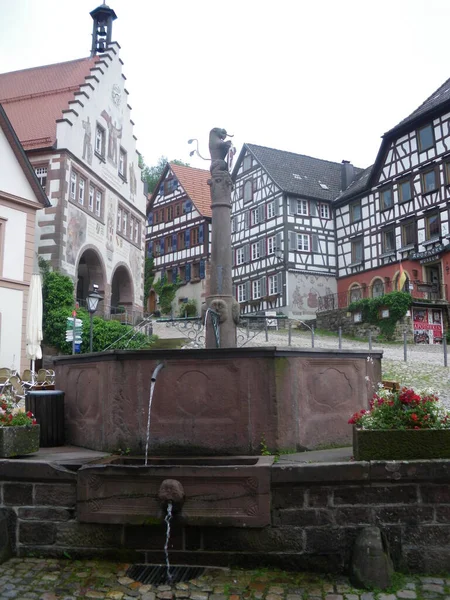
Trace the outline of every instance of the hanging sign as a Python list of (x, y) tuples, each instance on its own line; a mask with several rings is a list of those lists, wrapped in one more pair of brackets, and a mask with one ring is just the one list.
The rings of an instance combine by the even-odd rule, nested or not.
[(449, 245), (445, 246), (445, 245), (441, 243), (436, 246), (427, 250), (420, 252), (412, 252), (409, 256), (409, 260), (418, 260), (422, 262), (430, 262), (431, 260), (435, 260), (439, 258), (439, 254), (444, 251), (449, 249)]

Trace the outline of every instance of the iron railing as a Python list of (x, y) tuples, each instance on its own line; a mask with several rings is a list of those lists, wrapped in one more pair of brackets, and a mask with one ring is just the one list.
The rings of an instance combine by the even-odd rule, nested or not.
[[(383, 289), (371, 286), (355, 286), (347, 291), (318, 297), (318, 307), (317, 312), (321, 312), (339, 309), (345, 309), (353, 302), (366, 298), (370, 298), (383, 295), (397, 290), (395, 284), (389, 282), (383, 284)], [(404, 290), (411, 295), (413, 299), (418, 301), (423, 300), (429, 302), (443, 302), (447, 301), (447, 284), (424, 282), (417, 280), (406, 282)]]

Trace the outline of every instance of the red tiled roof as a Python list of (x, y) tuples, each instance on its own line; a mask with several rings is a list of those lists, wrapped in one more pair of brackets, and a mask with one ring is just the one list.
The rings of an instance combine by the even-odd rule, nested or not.
[(207, 182), (210, 177), (210, 172), (206, 170), (169, 163), (171, 169), (199, 212), (206, 217), (212, 217), (211, 205), (210, 188)]
[(99, 58), (93, 57), (22, 70), (8, 73), (0, 74), (0, 100), (21, 142), (25, 149), (44, 147), (52, 146), (56, 140), (56, 120), (64, 117), (62, 111), (70, 108), (68, 102), (74, 99), (74, 93), (78, 91)]

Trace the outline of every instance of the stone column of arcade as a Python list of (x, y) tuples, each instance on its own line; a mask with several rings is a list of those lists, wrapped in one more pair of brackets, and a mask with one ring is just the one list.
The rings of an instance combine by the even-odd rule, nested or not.
[[(230, 149), (231, 141), (225, 141), (225, 137), (230, 137), (224, 129), (215, 128), (210, 131), (209, 146), (211, 161), (211, 179), (207, 180), (210, 187), (212, 215), (211, 260), (209, 295), (206, 299), (206, 348), (225, 348), (236, 347), (236, 329), (239, 318), (239, 306), (232, 294), (232, 261), (231, 238), (231, 198), (232, 182), (227, 163), (225, 159)], [(214, 318), (218, 321), (218, 337), (214, 329)]]

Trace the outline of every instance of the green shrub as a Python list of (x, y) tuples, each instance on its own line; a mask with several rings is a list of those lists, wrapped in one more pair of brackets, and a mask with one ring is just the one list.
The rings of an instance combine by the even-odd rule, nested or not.
[(159, 304), (161, 311), (161, 313), (167, 315), (171, 313), (172, 309), (172, 303), (175, 297), (176, 293), (178, 289), (182, 284), (181, 280), (177, 279), (176, 283), (169, 283), (165, 276), (154, 283), (153, 287), (155, 291), (159, 297)]
[[(410, 295), (404, 292), (394, 292), (375, 298), (367, 298), (353, 302), (349, 305), (348, 310), (352, 312), (360, 311), (362, 315), (362, 321), (379, 327), (381, 334), (388, 340), (393, 338), (397, 322), (405, 316), (412, 303), (412, 299)], [(380, 318), (380, 310), (383, 308), (389, 308), (389, 318)]]
[(180, 305), (179, 312), (178, 316), (181, 318), (188, 317), (195, 317), (198, 315), (197, 308), (197, 303), (195, 299), (191, 299), (187, 301), (189, 302), (183, 303)]

